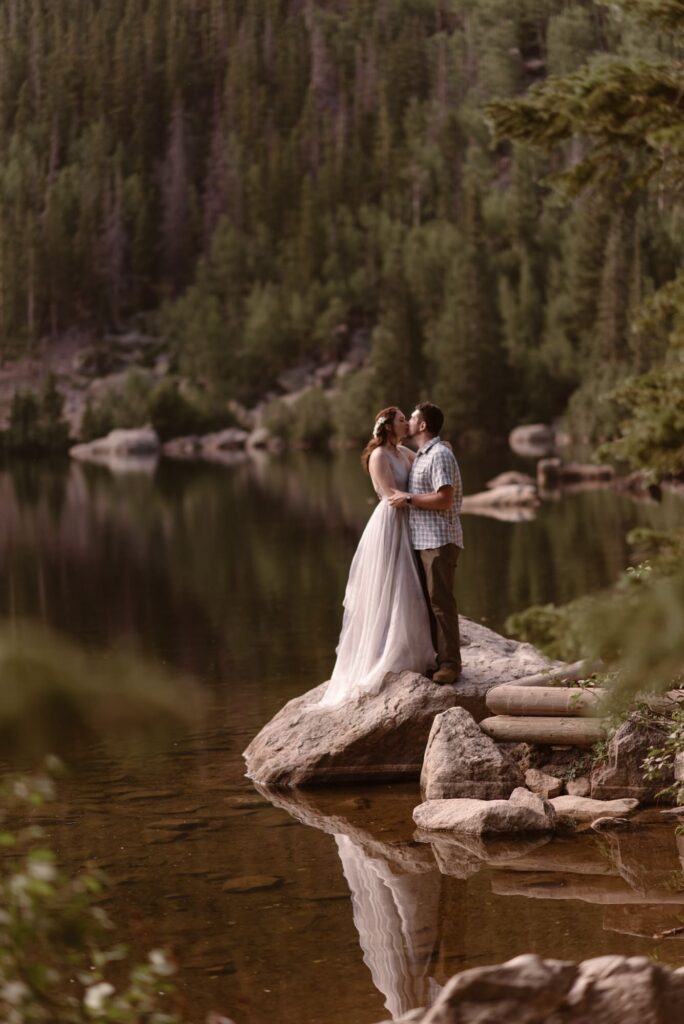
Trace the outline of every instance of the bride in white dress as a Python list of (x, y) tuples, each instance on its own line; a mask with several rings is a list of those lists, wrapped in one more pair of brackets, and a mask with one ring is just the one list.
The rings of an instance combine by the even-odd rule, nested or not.
[(409, 670), (423, 673), (435, 667), (435, 659), (427, 608), (414, 558), (408, 526), (408, 509), (391, 507), (387, 500), (393, 489), (406, 491), (414, 453), (400, 443), (408, 433), (407, 421), (402, 411), (393, 405), (377, 415), (372, 437), (363, 453), (363, 462), (369, 473), (379, 501), (362, 535), (351, 565), (344, 601), (343, 624), (336, 652), (337, 658), (326, 692), (316, 707), (338, 705), (344, 701), (378, 693), (387, 673)]

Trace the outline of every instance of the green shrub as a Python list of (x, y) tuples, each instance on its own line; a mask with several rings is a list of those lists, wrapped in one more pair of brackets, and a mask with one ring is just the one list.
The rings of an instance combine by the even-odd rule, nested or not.
[(293, 407), (293, 419), (291, 431), (291, 437), (293, 441), (314, 447), (323, 447), (329, 443), (333, 428), (332, 413), (329, 400), (320, 387), (313, 387), (302, 394)]
[(26, 451), (57, 452), (66, 450), (69, 440), (69, 425), (63, 417), (64, 400), (57, 388), (56, 379), (53, 374), (49, 374), (39, 396), (31, 391), (18, 391), (14, 394), (10, 410), (9, 423), (4, 439), (6, 447), (11, 451)]
[(170, 378), (155, 382), (135, 370), (129, 374), (123, 387), (112, 387), (95, 400), (89, 399), (81, 422), (80, 435), (85, 442), (100, 437), (117, 428), (134, 428), (150, 423), (162, 440), (193, 434), (205, 433), (234, 425), (235, 417), (219, 399), (200, 393), (184, 394), (178, 381)]
[(294, 420), (294, 414), (291, 407), (286, 403), (280, 399), (276, 399), (269, 403), (264, 411), (262, 418), (263, 425), (268, 429), (271, 434), (284, 440), (289, 440), (291, 436)]

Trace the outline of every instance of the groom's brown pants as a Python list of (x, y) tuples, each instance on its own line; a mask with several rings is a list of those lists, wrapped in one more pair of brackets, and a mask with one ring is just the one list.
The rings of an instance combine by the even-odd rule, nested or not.
[(432, 638), (437, 655), (438, 666), (461, 670), (460, 636), (457, 605), (453, 590), (456, 568), (461, 549), (456, 544), (448, 544), (438, 548), (416, 551), (419, 573), (428, 608)]

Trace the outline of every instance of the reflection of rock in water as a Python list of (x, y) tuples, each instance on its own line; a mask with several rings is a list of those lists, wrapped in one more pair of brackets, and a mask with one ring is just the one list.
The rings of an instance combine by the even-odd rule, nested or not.
[(371, 973), (374, 985), (385, 997), (385, 1005), (394, 1020), (414, 1008), (427, 1005), (439, 989), (427, 976), (436, 943), (440, 890), (439, 873), (435, 871), (418, 874), (396, 874), (388, 860), (370, 856), (348, 836), (339, 834), (335, 836), (343, 871), (352, 895), (353, 915), (365, 961)]
[[(257, 790), (274, 804), (286, 810), (300, 822), (333, 835), (352, 899), (353, 916), (365, 962), (392, 1018), (398, 1017), (417, 1007), (431, 1005), (441, 987), (428, 975), (439, 940), (441, 878), (429, 848), (411, 842), (405, 835), (415, 797), (413, 793), (400, 796), (387, 811), (387, 795), (377, 805), (372, 799), (352, 800), (339, 793), (322, 792), (304, 794), (256, 786)], [(380, 819), (378, 811), (382, 807), (386, 815)]]

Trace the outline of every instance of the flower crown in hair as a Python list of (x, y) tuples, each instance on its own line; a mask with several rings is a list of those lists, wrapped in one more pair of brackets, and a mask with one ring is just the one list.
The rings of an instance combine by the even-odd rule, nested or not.
[(373, 430), (373, 437), (378, 438), (380, 434), (381, 428), (389, 422), (392, 417), (388, 415), (386, 415), (378, 418), (375, 423)]

